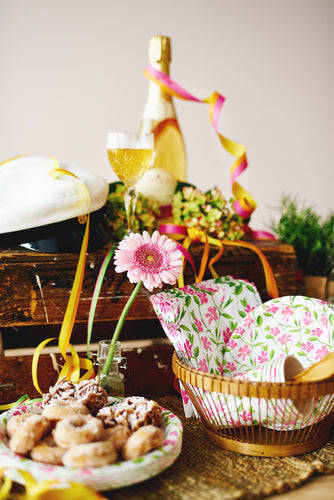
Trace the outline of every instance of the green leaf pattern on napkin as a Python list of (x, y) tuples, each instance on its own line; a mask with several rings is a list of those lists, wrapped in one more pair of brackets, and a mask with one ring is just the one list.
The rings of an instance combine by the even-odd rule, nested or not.
[[(334, 349), (334, 312), (327, 303), (320, 300), (301, 296), (288, 296), (274, 299), (262, 304), (260, 297), (254, 285), (243, 280), (235, 280), (230, 275), (160, 293), (150, 297), (155, 311), (167, 336), (171, 341), (180, 359), (186, 364), (201, 371), (232, 377), (244, 375), (253, 371), (265, 362), (284, 355), (294, 355), (305, 368), (321, 359)], [(210, 407), (212, 422), (218, 422), (223, 412), (225, 424), (248, 425), (257, 421), (259, 400), (249, 401), (228, 395), (198, 391), (197, 397), (204, 399), (209, 396), (213, 403)], [(181, 383), (180, 384), (186, 416), (198, 415)], [(326, 404), (327, 398), (319, 398), (314, 411)]]
[(250, 311), (262, 302), (255, 286), (244, 280), (236, 280), (229, 276), (217, 278), (160, 293), (150, 297), (154, 309), (167, 336), (171, 341), (180, 358), (187, 364), (201, 371), (208, 372), (219, 375), (229, 370), (224, 364), (224, 357), (230, 337), (240, 321), (247, 316)]

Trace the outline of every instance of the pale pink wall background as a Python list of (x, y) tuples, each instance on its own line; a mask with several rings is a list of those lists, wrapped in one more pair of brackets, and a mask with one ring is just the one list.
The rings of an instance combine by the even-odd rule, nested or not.
[[(245, 145), (248, 153), (249, 167), (239, 181), (257, 200), (258, 206), (252, 218), (253, 229), (266, 229), (272, 218), (278, 218), (277, 207), (283, 192), (294, 194), (311, 204), (323, 215), (334, 209), (334, 179), (333, 144), (334, 116), (334, 0), (93, 0), (0, 0), (0, 161), (27, 152), (51, 153), (61, 160), (72, 161), (95, 170), (111, 181), (116, 179), (108, 165), (104, 142), (107, 130), (138, 130), (147, 91), (147, 82), (141, 73), (147, 63), (148, 39), (154, 34), (165, 34), (171, 37), (173, 56), (171, 74), (176, 81), (201, 99), (215, 90), (227, 97), (220, 122), (220, 131), (228, 137)], [(211, 127), (205, 105), (180, 101), (175, 103), (186, 144), (188, 156), (188, 180), (204, 190), (217, 185), (228, 197), (230, 193), (229, 169), (234, 159), (224, 152)]]

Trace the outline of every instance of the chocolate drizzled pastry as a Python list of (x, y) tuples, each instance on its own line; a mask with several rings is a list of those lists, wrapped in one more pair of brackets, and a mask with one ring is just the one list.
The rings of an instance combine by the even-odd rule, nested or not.
[(43, 403), (44, 405), (48, 404), (52, 404), (52, 402), (60, 400), (73, 400), (75, 397), (76, 386), (70, 381), (65, 378), (67, 377), (62, 377), (55, 385), (50, 387), (48, 393), (43, 394)]
[(48, 393), (43, 394), (43, 404), (47, 405), (60, 400), (69, 401), (74, 400), (82, 402), (87, 407), (91, 414), (95, 414), (102, 408), (108, 404), (108, 396), (105, 390), (100, 384), (100, 380), (97, 375), (94, 379), (82, 380), (79, 384), (75, 384), (71, 381), (67, 380), (66, 377), (61, 378), (53, 387), (50, 387)]
[(77, 385), (75, 395), (75, 399), (82, 402), (89, 410), (94, 415), (102, 408), (108, 404), (108, 396), (104, 388), (100, 384), (100, 380), (98, 376), (94, 378), (96, 379), (83, 380)]
[(159, 427), (161, 426), (162, 416), (162, 408), (154, 401), (138, 396), (132, 396), (126, 398), (121, 402), (101, 409), (97, 414), (97, 417), (103, 420), (105, 427), (112, 427), (118, 425), (123, 425), (128, 427), (132, 432), (138, 429), (142, 426), (151, 425)]

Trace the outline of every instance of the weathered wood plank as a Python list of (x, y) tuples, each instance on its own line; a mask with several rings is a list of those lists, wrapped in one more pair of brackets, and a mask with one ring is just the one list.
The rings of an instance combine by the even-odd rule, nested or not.
[[(166, 344), (158, 344), (137, 349), (131, 348), (123, 348), (122, 353), (126, 360), (127, 368), (120, 370), (124, 377), (126, 395), (139, 395), (147, 397), (154, 397), (176, 393), (174, 387), (174, 376), (171, 362), (173, 351), (173, 346)], [(0, 389), (0, 405), (14, 402), (25, 393), (31, 398), (41, 397), (33, 385), (31, 371), (32, 355), (21, 356), (0, 357), (0, 384), (14, 383), (14, 387)], [(49, 354), (42, 354), (39, 359), (38, 376), (39, 386), (43, 392), (47, 392), (50, 386), (56, 382), (58, 375), (53, 363), (52, 358)], [(62, 364), (61, 355), (56, 353), (55, 358), (59, 364)]]
[[(268, 300), (268, 296), (267, 292), (263, 267), (259, 258), (255, 252), (245, 248), (226, 245), (222, 256), (214, 266), (215, 270), (220, 276), (231, 275), (237, 278), (245, 279), (255, 284), (261, 296), (262, 300)], [(288, 295), (297, 293), (296, 274), (298, 270), (294, 249), (291, 245), (283, 244), (279, 242), (271, 241), (261, 241), (252, 243), (259, 248), (267, 259), (273, 271), (280, 296)], [(198, 269), (203, 250), (203, 245), (198, 245), (190, 248)], [(188, 283), (193, 277), (189, 264), (186, 269), (186, 274), (190, 272), (190, 276), (185, 277)], [(210, 253), (210, 259), (217, 253), (217, 249), (211, 246)], [(211, 278), (211, 274), (208, 267), (205, 274), (205, 279)]]
[[(0, 327), (51, 324), (60, 324), (63, 320), (74, 279), (78, 257), (71, 254), (46, 254), (19, 249), (0, 251)], [(219, 275), (229, 274), (255, 283), (263, 300), (268, 299), (262, 265), (257, 255), (248, 249), (226, 246), (223, 256), (214, 266)], [(95, 312), (95, 321), (108, 321), (117, 320), (134, 287), (128, 281), (125, 273), (116, 274), (112, 262), (107, 270)], [(273, 242), (262, 242), (257, 244), (267, 258), (274, 272), (280, 295), (296, 294), (296, 278), (297, 265), (293, 247)], [(101, 252), (87, 254), (84, 280), (80, 298), (76, 322), (87, 322), (92, 297), (99, 270), (105, 254)], [(148, 293), (143, 287), (129, 311), (128, 320), (148, 319), (156, 317), (148, 297)], [(198, 270), (203, 250), (203, 244), (191, 246), (191, 252)], [(193, 271), (188, 263), (185, 270), (185, 283), (195, 282)], [(211, 274), (208, 268), (204, 279), (209, 279)], [(211, 247), (210, 258), (218, 251)]]

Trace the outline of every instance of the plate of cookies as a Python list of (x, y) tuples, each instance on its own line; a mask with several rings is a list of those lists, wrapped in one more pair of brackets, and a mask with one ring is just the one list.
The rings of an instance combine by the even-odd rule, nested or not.
[(175, 462), (181, 450), (183, 427), (178, 417), (152, 400), (139, 396), (133, 396), (109, 400), (97, 377), (88, 381), (82, 381), (78, 384), (62, 379), (44, 395), (41, 401), (29, 402), (1, 414), (0, 419), (0, 468), (5, 469), (5, 474), (17, 483), (24, 483), (20, 471), (28, 471), (36, 481), (53, 480), (62, 486), (71, 482), (80, 483), (100, 491), (120, 488), (141, 482), (157, 475)]

